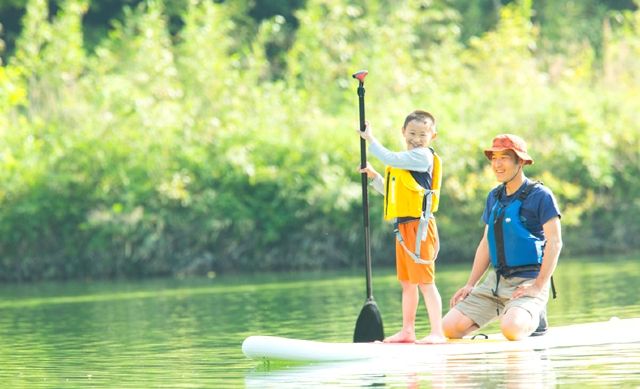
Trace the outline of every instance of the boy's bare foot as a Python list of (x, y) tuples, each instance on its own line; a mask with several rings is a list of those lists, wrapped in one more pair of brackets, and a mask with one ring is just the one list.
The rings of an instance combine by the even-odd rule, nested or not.
[(442, 344), (447, 342), (447, 338), (442, 335), (431, 334), (421, 339), (416, 341), (415, 343), (420, 344)]
[(397, 333), (389, 337), (385, 338), (383, 342), (386, 343), (414, 343), (416, 339), (415, 332), (406, 330), (403, 329)]

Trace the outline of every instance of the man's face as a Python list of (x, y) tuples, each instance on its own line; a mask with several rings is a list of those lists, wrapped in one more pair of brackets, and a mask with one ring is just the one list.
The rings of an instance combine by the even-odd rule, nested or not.
[(432, 127), (422, 122), (413, 120), (407, 124), (407, 126), (403, 129), (403, 133), (408, 149), (411, 149), (419, 147), (428, 147), (432, 139), (436, 137)]
[(492, 153), (491, 161), (491, 165), (496, 177), (499, 182), (506, 182), (510, 180), (514, 177), (522, 163), (522, 161), (517, 158), (515, 153), (511, 150), (506, 150), (504, 151), (497, 151)]

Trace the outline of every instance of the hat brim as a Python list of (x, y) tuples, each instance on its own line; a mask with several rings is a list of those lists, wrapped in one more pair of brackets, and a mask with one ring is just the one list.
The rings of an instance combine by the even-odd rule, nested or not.
[(484, 152), (485, 155), (490, 161), (494, 152), (502, 152), (507, 150), (511, 150), (512, 151), (522, 160), (523, 160), (525, 165), (529, 165), (534, 163), (533, 159), (528, 154), (528, 153), (520, 151), (510, 148), (504, 148), (494, 147), (489, 149), (485, 149)]

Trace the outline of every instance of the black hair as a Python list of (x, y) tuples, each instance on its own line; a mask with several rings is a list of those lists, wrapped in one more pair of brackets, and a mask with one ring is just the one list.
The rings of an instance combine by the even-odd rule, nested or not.
[(405, 119), (403, 126), (405, 129), (409, 123), (413, 121), (417, 121), (426, 124), (430, 127), (435, 131), (436, 129), (436, 121), (434, 116), (430, 113), (426, 111), (420, 110), (415, 110), (408, 115)]

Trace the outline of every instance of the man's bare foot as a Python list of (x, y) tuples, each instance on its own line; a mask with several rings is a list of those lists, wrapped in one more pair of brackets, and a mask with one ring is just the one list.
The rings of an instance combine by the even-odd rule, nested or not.
[(432, 334), (429, 335), (421, 339), (416, 341), (415, 343), (420, 344), (442, 344), (447, 342), (447, 338), (442, 335)]
[(389, 337), (385, 338), (383, 342), (386, 343), (414, 343), (416, 339), (415, 332), (406, 330), (402, 330), (397, 333)]

